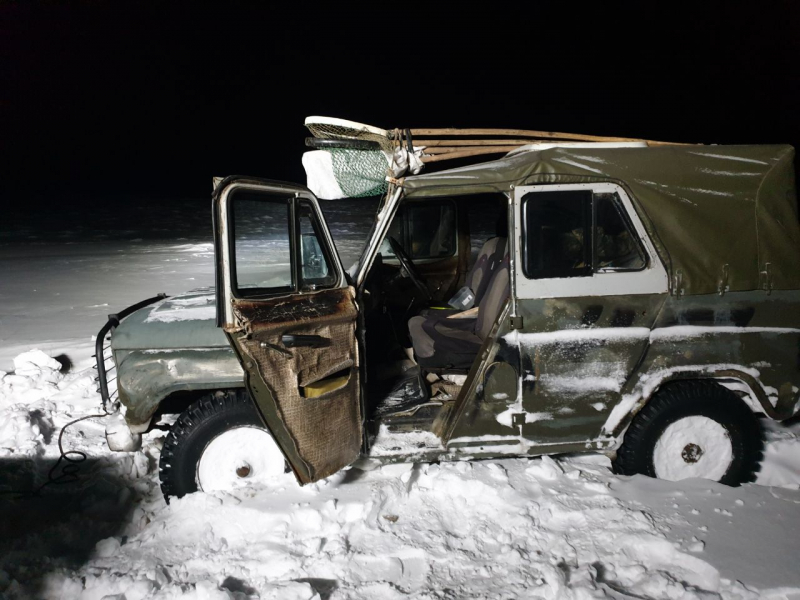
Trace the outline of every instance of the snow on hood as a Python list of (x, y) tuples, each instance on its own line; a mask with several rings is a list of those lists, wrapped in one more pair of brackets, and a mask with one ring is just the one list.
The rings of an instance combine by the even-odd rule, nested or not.
[(216, 298), (214, 289), (206, 288), (192, 291), (185, 294), (169, 298), (153, 305), (148, 316), (143, 322), (166, 322), (201, 320), (213, 320), (216, 315)]
[(112, 347), (116, 350), (207, 348), (229, 347), (228, 341), (221, 329), (216, 326), (216, 302), (213, 288), (203, 288), (165, 299), (137, 311), (126, 318), (112, 334)]

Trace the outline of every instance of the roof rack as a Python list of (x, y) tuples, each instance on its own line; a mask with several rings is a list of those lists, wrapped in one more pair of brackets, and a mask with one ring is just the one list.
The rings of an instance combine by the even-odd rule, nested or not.
[(306, 145), (321, 152), (307, 152), (302, 160), (309, 179), (309, 188), (321, 197), (338, 198), (380, 195), (386, 191), (387, 183), (405, 175), (420, 173), (426, 164), (456, 159), (460, 159), (564, 146), (603, 147), (686, 145), (638, 138), (616, 137), (534, 130), (479, 128), (398, 128), (387, 130), (356, 122), (331, 117), (313, 116), (305, 119), (305, 124), (313, 137), (306, 138)]
[(489, 154), (512, 152), (521, 148), (534, 149), (536, 145), (545, 145), (549, 147), (570, 142), (580, 142), (587, 147), (597, 144), (621, 144), (634, 143), (648, 146), (689, 145), (680, 143), (634, 138), (603, 136), (546, 131), (510, 129), (477, 129), (432, 128), (410, 130), (414, 145), (424, 147), (423, 162), (429, 162)]
[(648, 146), (691, 145), (684, 143), (660, 141), (639, 138), (604, 136), (537, 130), (494, 128), (418, 128), (386, 130), (356, 122), (328, 117), (307, 117), (305, 124), (315, 137), (307, 139), (307, 145), (320, 148), (327, 139), (329, 144), (334, 145), (343, 141), (355, 144), (357, 140), (390, 151), (397, 147), (407, 146), (408, 150), (421, 149), (420, 158), (423, 163), (490, 154), (505, 154), (521, 147), (542, 144), (551, 145), (558, 142), (581, 142), (590, 145), (597, 143), (636, 143)]

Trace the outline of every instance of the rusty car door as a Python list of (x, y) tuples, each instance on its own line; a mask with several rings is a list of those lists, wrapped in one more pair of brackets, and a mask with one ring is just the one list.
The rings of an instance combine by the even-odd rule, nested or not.
[(362, 441), (363, 413), (360, 397), (359, 357), (355, 334), (357, 310), (353, 289), (347, 280), (315, 197), (304, 187), (251, 178), (233, 177), (218, 182), (213, 198), (215, 228), (217, 315), (218, 325), (223, 327), (244, 369), (246, 385), (265, 422), (301, 484), (313, 482), (334, 473), (358, 458)]

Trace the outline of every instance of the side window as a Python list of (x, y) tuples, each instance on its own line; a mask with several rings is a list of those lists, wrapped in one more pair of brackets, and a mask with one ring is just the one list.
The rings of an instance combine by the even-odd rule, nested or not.
[(596, 273), (642, 270), (646, 265), (645, 253), (626, 216), (618, 195), (614, 193), (593, 194), (592, 190), (564, 190), (548, 192), (532, 192), (525, 195), (522, 202), (523, 242), (523, 273), (530, 279), (581, 277)]
[(322, 229), (312, 205), (304, 200), (283, 195), (243, 189), (232, 192), (228, 222), (231, 226), (232, 284), (234, 295), (242, 298), (284, 294), (336, 285), (338, 278), (334, 260), (322, 234)]
[(261, 291), (268, 291), (272, 293), (287, 292), (295, 289), (291, 255), (290, 210), (290, 200), (285, 197), (246, 190), (236, 190), (232, 198), (230, 223), (233, 223), (233, 288), (239, 290), (241, 296), (257, 295)]
[(427, 203), (422, 205), (409, 206), (407, 213), (407, 236), (410, 243), (410, 252), (411, 258), (434, 258), (452, 256), (456, 249), (456, 221), (455, 210), (452, 203), (439, 203), (433, 204)]
[(305, 289), (330, 286), (336, 283), (336, 277), (331, 258), (327, 252), (324, 245), (321, 241), (322, 235), (318, 221), (311, 205), (303, 202), (298, 204), (297, 214), (299, 233), (300, 277), (300, 286)]
[(641, 270), (646, 266), (645, 256), (638, 240), (627, 219), (619, 198), (616, 193), (594, 194), (595, 226), (594, 251), (595, 271), (602, 272)]
[[(400, 207), (390, 227), (386, 237), (394, 237), (406, 250), (412, 259), (442, 258), (455, 255), (457, 247), (457, 229), (455, 205), (451, 200), (434, 202), (410, 203)], [(386, 257), (394, 256), (386, 238), (380, 249), (381, 254)]]
[(591, 275), (591, 206), (592, 194), (590, 190), (573, 191), (539, 192), (526, 194), (523, 198), (522, 208), (524, 228), (523, 243), (523, 273), (530, 279), (574, 277)]

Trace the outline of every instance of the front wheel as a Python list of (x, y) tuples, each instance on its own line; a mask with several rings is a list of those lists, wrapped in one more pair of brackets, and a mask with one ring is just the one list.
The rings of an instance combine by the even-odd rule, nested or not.
[(286, 472), (286, 464), (283, 454), (271, 435), (265, 428), (249, 396), (242, 390), (233, 390), (204, 396), (186, 409), (171, 428), (162, 448), (159, 467), (162, 492), (166, 498), (179, 497), (199, 490), (205, 492), (234, 489), (257, 483), (264, 483)]
[(763, 438), (758, 420), (749, 407), (728, 389), (712, 381), (688, 381), (666, 384), (634, 418), (617, 453), (614, 465), (616, 473), (631, 475), (639, 473), (658, 478), (675, 481), (688, 478), (703, 478), (734, 486), (754, 480), (763, 454)]

